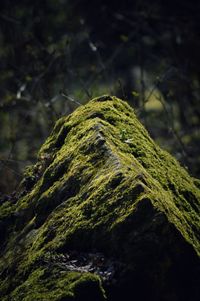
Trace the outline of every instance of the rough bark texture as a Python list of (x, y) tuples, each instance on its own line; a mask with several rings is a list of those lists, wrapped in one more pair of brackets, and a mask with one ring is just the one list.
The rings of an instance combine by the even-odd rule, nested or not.
[(173, 157), (156, 145), (126, 102), (110, 96), (104, 96), (92, 100), (86, 105), (78, 108), (73, 114), (58, 120), (51, 134), (39, 152), (37, 163), (28, 169), (18, 192), (7, 200), (0, 200), (0, 238), (1, 242), (0, 279), (0, 293), (2, 301), (64, 300), (126, 300), (195, 301), (199, 300), (199, 256), (200, 252), (199, 233), (200, 217), (199, 219), (200, 199), (199, 181), (189, 176), (187, 172)]

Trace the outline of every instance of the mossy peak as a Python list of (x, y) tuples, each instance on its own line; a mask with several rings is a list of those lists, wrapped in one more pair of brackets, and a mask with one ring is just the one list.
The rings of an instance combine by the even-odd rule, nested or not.
[[(25, 295), (33, 297), (33, 293), (27, 288), (30, 283), (37, 285), (46, 268), (44, 261), (52, 263), (54, 257), (58, 258), (71, 250), (78, 250), (85, 253), (97, 250), (109, 258), (113, 257), (123, 264), (122, 273), (127, 274), (126, 270), (128, 265), (133, 277), (135, 271), (150, 256), (156, 256), (166, 248), (173, 252), (174, 245), (178, 249), (184, 245), (184, 259), (188, 253), (195, 258), (195, 252), (200, 255), (199, 232), (199, 216), (200, 190), (195, 186), (195, 182), (173, 157), (159, 147), (150, 137), (147, 131), (138, 120), (132, 108), (125, 102), (113, 96), (106, 95), (92, 100), (87, 104), (78, 108), (73, 114), (58, 120), (51, 134), (40, 150), (37, 163), (29, 169), (20, 189), (24, 191), (24, 196), (20, 196), (16, 204), (4, 203), (0, 210), (2, 224), (6, 226), (9, 219), (8, 236), (4, 239), (5, 247), (2, 251), (3, 256), (8, 259), (10, 269), (16, 264), (19, 279), (23, 279), (24, 270), (29, 277), (23, 284), (18, 281), (13, 289), (9, 288), (9, 295), (18, 300), (30, 300), (22, 299), (21, 290), (25, 290)], [(61, 283), (66, 279), (71, 287), (67, 291), (65, 298), (79, 298), (73, 285), (76, 277), (85, 283), (85, 277), (91, 279), (91, 283), (95, 283), (95, 290), (102, 292), (98, 296), (103, 299), (105, 295), (101, 286), (102, 276), (94, 267), (95, 272), (86, 277), (82, 270), (75, 267), (72, 273), (79, 273), (72, 281), (69, 271), (69, 265), (66, 265), (66, 275), (63, 279), (62, 269), (55, 266)], [(24, 249), (17, 264), (16, 263), (16, 253), (11, 250), (20, 238)], [(61, 284), (57, 285), (49, 300), (59, 300)], [(2, 292), (5, 296), (5, 281), (2, 281)], [(165, 253), (155, 265), (158, 269)], [(145, 276), (150, 272), (146, 267)], [(167, 265), (162, 270), (168, 271)], [(1, 268), (6, 269), (3, 262)], [(41, 297), (46, 294), (41, 291)], [(47, 259), (47, 254), (52, 254)], [(13, 276), (9, 275), (11, 281)]]

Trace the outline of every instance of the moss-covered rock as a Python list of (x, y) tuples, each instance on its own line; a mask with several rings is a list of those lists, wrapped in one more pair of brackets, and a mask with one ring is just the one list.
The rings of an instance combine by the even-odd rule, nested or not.
[(73, 114), (58, 120), (51, 134), (39, 152), (37, 164), (27, 169), (16, 197), (0, 202), (1, 251), (0, 270), (0, 293), (2, 301), (13, 300), (19, 301), (44, 300), (109, 300), (130, 300), (197, 301), (200, 293), (198, 284), (200, 244), (199, 240), (200, 210), (200, 192), (196, 180), (189, 176), (186, 170), (170, 155), (154, 143), (127, 103), (110, 96), (104, 96), (92, 100), (86, 105), (78, 108)]

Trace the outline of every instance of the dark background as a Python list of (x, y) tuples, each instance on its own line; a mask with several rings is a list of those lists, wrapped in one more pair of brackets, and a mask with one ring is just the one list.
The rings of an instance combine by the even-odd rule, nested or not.
[(57, 119), (74, 111), (76, 107), (94, 97), (104, 94), (116, 95), (126, 100), (135, 108), (137, 115), (159, 145), (171, 152), (193, 176), (200, 177), (200, 155), (199, 151), (200, 127), (200, 1), (169, 0), (165, 1), (124, 0), (118, 3), (114, 1), (59, 0), (37, 1), (21, 1), (3, 0), (0, 5), (0, 190), (2, 194), (11, 192), (17, 187), (25, 167), (36, 161), (37, 151), (48, 135)]

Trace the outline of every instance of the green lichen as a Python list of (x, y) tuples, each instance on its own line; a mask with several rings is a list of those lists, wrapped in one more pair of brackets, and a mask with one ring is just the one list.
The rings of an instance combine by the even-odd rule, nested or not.
[[(156, 145), (146, 130), (138, 120), (132, 108), (125, 102), (109, 95), (91, 100), (87, 105), (79, 107), (73, 114), (62, 118), (57, 122), (51, 134), (40, 150), (37, 164), (30, 168), (22, 184), (26, 191), (19, 199), (15, 205), (4, 203), (0, 209), (0, 221), (4, 221), (10, 216), (14, 214), (15, 218), (9, 221), (9, 231), (2, 250), (3, 259), (0, 263), (2, 271), (0, 290), (3, 300), (53, 300), (75, 300), (79, 285), (81, 280), (82, 294), (84, 295), (84, 283), (89, 283), (87, 290), (97, 294), (96, 300), (105, 297), (99, 276), (92, 274), (57, 270), (53, 267), (47, 269), (42, 259), (49, 251), (56, 254), (66, 252), (73, 249), (87, 251), (97, 249), (110, 256), (114, 256), (120, 260), (124, 257), (130, 266), (138, 258), (142, 257), (137, 248), (145, 248), (140, 241), (140, 237), (144, 237), (145, 241), (151, 246), (156, 244), (156, 239), (161, 238), (161, 245), (167, 245), (163, 234), (170, 237), (172, 246), (176, 240), (178, 245), (183, 243), (200, 255), (199, 231), (200, 219), (199, 215), (200, 201), (200, 191), (196, 184), (196, 180), (189, 176), (186, 170), (169, 154)], [(168, 264), (164, 264), (164, 270), (168, 269)], [(147, 235), (151, 236), (151, 243)]]

